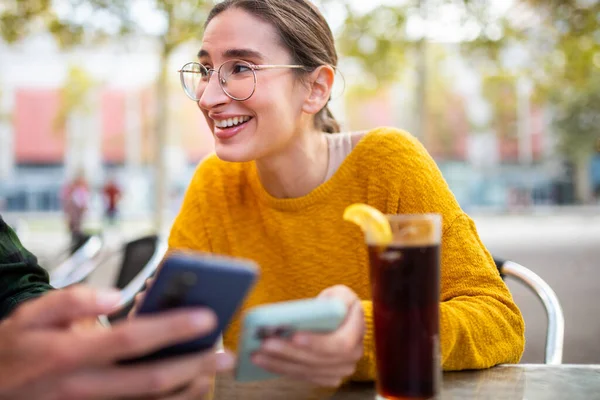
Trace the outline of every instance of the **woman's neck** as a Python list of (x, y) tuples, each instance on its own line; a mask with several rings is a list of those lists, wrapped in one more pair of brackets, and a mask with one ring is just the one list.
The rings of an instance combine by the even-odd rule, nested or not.
[(325, 133), (312, 131), (300, 135), (284, 150), (274, 155), (256, 160), (256, 164), (259, 177), (264, 188), (272, 196), (278, 198), (295, 198), (304, 196), (322, 184), (326, 177), (329, 160), (328, 145)]

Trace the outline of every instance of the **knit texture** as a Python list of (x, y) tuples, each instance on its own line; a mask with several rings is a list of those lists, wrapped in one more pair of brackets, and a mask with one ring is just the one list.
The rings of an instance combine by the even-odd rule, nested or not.
[[(441, 279), (440, 337), (443, 369), (448, 370), (477, 369), (490, 367), (500, 363), (517, 363), (524, 349), (524, 323), (520, 312), (499, 275), (490, 255), (480, 240), (473, 222), (461, 209), (433, 160), (417, 139), (405, 132), (390, 128), (379, 128), (365, 135), (331, 178), (304, 197), (289, 199), (273, 198), (261, 185), (254, 162), (238, 163), (224, 162), (212, 154), (200, 163), (189, 187), (179, 214), (172, 228), (169, 240), (170, 248), (210, 252), (252, 259), (260, 265), (261, 278), (242, 309), (262, 304), (317, 296), (325, 288), (339, 284), (347, 285), (362, 299), (367, 327), (364, 343), (364, 353), (352, 380), (371, 380), (375, 378), (375, 362), (368, 254), (363, 235), (357, 226), (342, 219), (344, 208), (353, 203), (366, 203), (388, 214), (417, 213), (440, 213), (443, 219)], [(225, 346), (235, 350), (240, 330), (239, 314), (224, 334)]]

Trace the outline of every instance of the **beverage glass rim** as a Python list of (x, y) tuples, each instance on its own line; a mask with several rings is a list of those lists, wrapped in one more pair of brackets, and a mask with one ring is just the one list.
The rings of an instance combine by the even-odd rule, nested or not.
[[(402, 246), (431, 245), (438, 245), (441, 243), (442, 229), (442, 215), (437, 213), (424, 213), (420, 214), (390, 214), (384, 215), (389, 223), (392, 230), (392, 240), (390, 245)], [(406, 233), (402, 234), (406, 228), (405, 224), (409, 226), (414, 223), (416, 227), (423, 222), (430, 224), (433, 229), (425, 234), (428, 239), (417, 239), (420, 235), (415, 236), (411, 234), (405, 237)]]

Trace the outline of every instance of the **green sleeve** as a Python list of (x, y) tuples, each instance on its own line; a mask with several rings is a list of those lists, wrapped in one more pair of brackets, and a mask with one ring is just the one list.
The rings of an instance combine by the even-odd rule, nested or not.
[(49, 277), (47, 271), (38, 265), (37, 258), (22, 245), (16, 234), (3, 220), (0, 215), (0, 320), (6, 317), (21, 303), (28, 300), (39, 296), (53, 288), (49, 284)]

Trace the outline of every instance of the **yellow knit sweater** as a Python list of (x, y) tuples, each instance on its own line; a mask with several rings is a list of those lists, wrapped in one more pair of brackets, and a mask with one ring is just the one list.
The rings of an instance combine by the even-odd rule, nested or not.
[[(200, 163), (186, 194), (182, 207), (170, 234), (169, 245), (171, 249), (189, 249), (249, 258), (257, 262), (261, 269), (261, 277), (243, 309), (261, 304), (316, 296), (323, 289), (338, 284), (348, 285), (363, 301), (367, 327), (364, 343), (365, 352), (352, 379), (357, 380), (372, 380), (375, 376), (374, 348), (367, 251), (362, 233), (356, 225), (342, 221), (344, 208), (353, 203), (366, 203), (387, 214), (439, 212), (443, 218), (441, 284), (440, 336), (443, 368), (447, 370), (487, 368), (500, 363), (517, 363), (524, 349), (524, 323), (520, 312), (494, 266), (492, 258), (480, 240), (473, 222), (460, 208), (435, 163), (418, 141), (407, 133), (389, 128), (380, 128), (365, 135), (331, 178), (307, 195), (300, 198), (280, 199), (270, 196), (261, 185), (254, 162), (240, 163), (223, 162), (213, 154)], [(235, 350), (240, 326), (237, 317), (223, 337), (226, 346)]]

